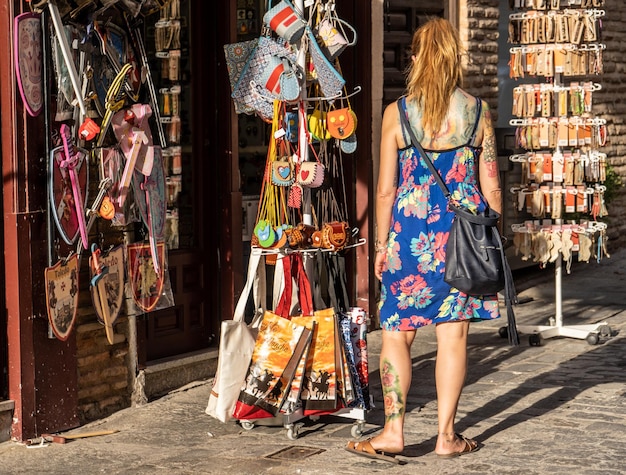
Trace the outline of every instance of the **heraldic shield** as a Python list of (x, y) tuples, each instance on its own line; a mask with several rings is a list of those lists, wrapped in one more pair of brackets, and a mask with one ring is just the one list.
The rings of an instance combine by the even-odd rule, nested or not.
[(107, 271), (100, 276), (96, 275), (96, 271), (93, 265), (90, 265), (90, 278), (95, 285), (91, 285), (90, 289), (92, 298), (93, 305), (100, 323), (113, 325), (118, 317), (121, 309), (124, 297), (124, 282), (125, 274), (124, 259), (125, 255), (123, 245), (118, 245), (109, 251), (100, 255), (99, 260), (102, 267)]
[[(159, 265), (159, 273), (156, 272), (150, 248), (150, 244), (141, 242), (131, 244), (127, 246), (128, 252), (128, 258), (129, 280), (131, 284), (133, 298), (138, 307), (145, 312), (150, 312), (155, 308), (163, 292), (164, 278), (164, 265)], [(165, 243), (159, 240), (156, 245), (159, 262), (165, 263)]]
[(77, 254), (73, 254), (69, 259), (60, 261), (52, 267), (45, 268), (46, 299), (48, 318), (55, 336), (60, 340), (65, 341), (68, 337), (73, 327), (76, 317), (78, 305), (79, 283), (79, 258)]

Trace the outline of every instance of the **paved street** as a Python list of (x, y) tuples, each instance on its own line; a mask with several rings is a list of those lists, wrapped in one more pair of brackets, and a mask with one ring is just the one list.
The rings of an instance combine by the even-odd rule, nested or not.
[[(31, 447), (13, 442), (0, 443), (0, 473), (5, 474), (321, 474), (360, 474), (381, 472), (403, 474), (568, 474), (626, 475), (626, 253), (623, 249), (600, 263), (575, 264), (572, 273), (563, 275), (563, 310), (565, 326), (606, 322), (613, 329), (613, 336), (601, 335), (598, 345), (589, 345), (585, 340), (561, 337), (546, 339), (541, 346), (530, 346), (526, 334), (519, 348), (511, 348), (497, 331), (506, 321), (473, 324), (470, 335), (470, 368), (457, 419), (457, 430), (479, 441), (482, 447), (478, 452), (450, 460), (439, 459), (433, 454), (437, 425), (434, 379), (435, 338), (433, 328), (421, 329), (413, 347), (413, 385), (408, 400), (405, 450), (399, 458), (407, 464), (399, 465), (358, 457), (343, 450), (356, 425), (353, 417), (326, 416), (317, 420), (299, 419), (290, 439), (283, 423), (272, 426), (256, 425), (248, 431), (236, 423), (222, 424), (204, 413), (210, 390), (209, 381), (198, 381), (143, 406), (127, 409), (72, 432), (118, 429), (116, 434), (81, 439), (64, 444)], [(515, 307), (519, 325), (544, 325), (555, 312), (554, 266), (550, 266), (517, 286), (523, 303)], [(366, 414), (363, 437), (374, 435), (382, 426), (383, 420), (380, 382), (377, 373), (380, 330), (368, 334), (372, 392), (377, 406)]]

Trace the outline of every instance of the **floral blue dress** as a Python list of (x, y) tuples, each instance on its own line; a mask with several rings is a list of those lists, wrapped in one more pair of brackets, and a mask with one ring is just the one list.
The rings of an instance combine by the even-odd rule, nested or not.
[[(387, 249), (386, 264), (382, 274), (382, 284), (379, 305), (381, 325), (384, 330), (411, 330), (434, 323), (469, 320), (473, 321), (494, 319), (500, 317), (497, 295), (474, 297), (461, 292), (444, 282), (446, 246), (454, 214), (447, 206), (447, 200), (417, 150), (410, 146), (398, 151), (399, 169), (398, 180)], [(452, 149), (436, 151), (426, 151), (451, 192), (451, 198), (465, 208), (479, 212), (485, 209), (487, 205), (478, 187), (478, 160), (481, 149), (473, 145), (481, 110), (481, 103), (478, 99), (477, 115), (473, 131), (467, 144)], [(407, 114), (405, 98), (401, 98), (401, 113)], [(405, 130), (405, 143), (411, 143)]]

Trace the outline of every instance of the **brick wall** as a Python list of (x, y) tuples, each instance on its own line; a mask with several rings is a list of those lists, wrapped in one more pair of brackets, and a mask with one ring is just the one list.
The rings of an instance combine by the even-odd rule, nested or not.
[[(129, 368), (128, 321), (126, 317), (126, 305), (122, 305), (122, 310), (115, 324), (116, 333), (126, 335), (125, 341), (111, 346), (108, 342), (104, 326), (98, 322), (91, 298), (89, 287), (89, 268), (87, 263), (89, 253), (85, 251), (80, 278), (79, 308), (75, 327), (77, 343), (78, 399), (78, 414), (80, 421), (84, 423), (106, 417), (130, 405), (132, 383)], [(105, 232), (106, 242), (118, 244), (124, 237), (119, 233)]]
[[(606, 16), (603, 20), (602, 42), (607, 45), (603, 55), (604, 65), (604, 74), (589, 79), (602, 84), (602, 90), (594, 93), (594, 114), (607, 120), (609, 139), (607, 146), (601, 150), (607, 154), (609, 164), (626, 184), (626, 63), (623, 59), (626, 49), (626, 3), (621, 0), (606, 0), (605, 5)], [(498, 28), (500, 13), (500, 2), (496, 0), (461, 0), (459, 29), (469, 54), (464, 83), (467, 90), (487, 101), (493, 110), (494, 120), (498, 118), (498, 86), (497, 67), (499, 54), (509, 55), (507, 51), (498, 51)], [(609, 250), (626, 245), (626, 188), (622, 186), (617, 189), (616, 197), (608, 206), (609, 216), (604, 219), (608, 225)]]

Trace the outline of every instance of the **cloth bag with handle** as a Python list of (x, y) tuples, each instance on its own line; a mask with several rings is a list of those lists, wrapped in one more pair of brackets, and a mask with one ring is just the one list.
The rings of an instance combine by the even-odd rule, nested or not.
[[(222, 321), (217, 367), (207, 407), (205, 412), (223, 423), (232, 419), (232, 415), (242, 386), (244, 382), (254, 348), (259, 325), (263, 317), (265, 310), (266, 281), (265, 262), (260, 249), (253, 249), (249, 261), (247, 280), (238, 301), (233, 319)], [(254, 314), (251, 324), (246, 324), (244, 317), (245, 312), (251, 290), (253, 290)]]

